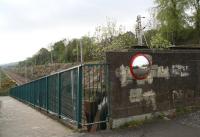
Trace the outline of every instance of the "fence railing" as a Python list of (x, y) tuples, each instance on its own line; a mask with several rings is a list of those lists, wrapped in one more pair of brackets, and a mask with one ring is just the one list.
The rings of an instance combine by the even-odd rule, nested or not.
[(50, 75), (14, 88), (10, 89), (10, 96), (29, 104), (42, 109), (61, 118), (66, 119), (75, 124), (79, 128), (86, 125), (89, 131), (93, 127), (91, 126), (98, 123), (100, 128), (105, 128), (109, 113), (108, 108), (108, 101), (109, 103), (108, 94), (109, 87), (108, 68), (108, 64), (84, 64), (86, 65), (81, 65)]

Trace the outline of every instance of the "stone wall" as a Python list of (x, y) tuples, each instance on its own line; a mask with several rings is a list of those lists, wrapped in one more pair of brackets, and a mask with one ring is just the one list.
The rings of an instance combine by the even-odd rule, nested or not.
[[(186, 106), (197, 105), (200, 103), (200, 50), (182, 50), (178, 49), (170, 50), (159, 50), (137, 49), (133, 49), (135, 50), (124, 52), (108, 52), (106, 55), (106, 60), (109, 65), (109, 72), (111, 84), (110, 101), (110, 107), (111, 119), (119, 119), (124, 118), (151, 113), (157, 111), (163, 111), (170, 110), (174, 108)], [(132, 56), (138, 52), (143, 53), (149, 55), (152, 59), (152, 68), (149, 76), (144, 80), (136, 80), (132, 78), (129, 67), (129, 63)]]

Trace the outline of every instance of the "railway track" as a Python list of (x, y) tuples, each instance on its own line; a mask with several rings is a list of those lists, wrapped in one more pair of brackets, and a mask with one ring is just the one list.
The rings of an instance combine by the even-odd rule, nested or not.
[(3, 70), (4, 73), (18, 85), (22, 85), (28, 82), (29, 82), (31, 81), (27, 78), (25, 78), (17, 74), (16, 73), (9, 70)]

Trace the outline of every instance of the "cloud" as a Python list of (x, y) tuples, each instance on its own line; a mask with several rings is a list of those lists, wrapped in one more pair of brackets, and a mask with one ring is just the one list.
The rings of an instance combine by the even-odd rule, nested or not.
[[(0, 5), (0, 63), (10, 62), (13, 60), (21, 60), (31, 56), (38, 50), (42, 47), (46, 47), (49, 43), (54, 42), (63, 38), (68, 38), (79, 37), (89, 32), (95, 31), (95, 26), (103, 24), (106, 22), (106, 17), (110, 17), (116, 19), (118, 24), (125, 25), (132, 29), (134, 25), (137, 15), (141, 14), (146, 16), (148, 10), (153, 4), (153, 0), (125, 0), (121, 1), (111, 0), (1, 0)], [(4, 58), (5, 53), (11, 53), (11, 49), (14, 49), (11, 56), (10, 54), (10, 59)]]

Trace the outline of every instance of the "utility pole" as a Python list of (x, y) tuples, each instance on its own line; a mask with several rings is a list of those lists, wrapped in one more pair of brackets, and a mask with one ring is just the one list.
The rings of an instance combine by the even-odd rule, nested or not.
[(50, 50), (52, 51), (50, 51), (51, 55), (51, 64), (53, 64), (53, 59), (52, 50), (53, 52), (52, 45)]
[(141, 17), (140, 15), (137, 16), (137, 19), (136, 23), (137, 21), (136, 32), (136, 36), (138, 40), (138, 44), (139, 46), (143, 46), (143, 34), (144, 36), (143, 32), (144, 27), (143, 29), (142, 27), (142, 18), (146, 18), (145, 17)]
[(82, 40), (80, 40), (80, 48), (81, 60), (81, 64), (83, 64), (83, 49)]
[(2, 85), (1, 79), (2, 81), (1, 75), (2, 71), (0, 67), (0, 90)]
[(79, 48), (78, 44), (79, 43), (76, 44), (77, 48), (77, 64), (79, 61), (79, 53), (78, 46)]
[(34, 74), (33, 76), (34, 71), (36, 71), (37, 58), (37, 57), (36, 55), (34, 62), (34, 64), (32, 66), (32, 77), (34, 80)]
[(26, 80), (25, 78), (26, 82), (25, 80), (26, 84), (28, 82), (27, 79), (27, 64), (26, 62), (25, 69), (25, 76)]
[(33, 75), (34, 65), (32, 63), (31, 68), (31, 77), (33, 80)]
[(50, 51), (51, 49), (50, 53), (51, 57), (51, 64), (53, 68), (53, 71), (56, 71), (55, 65), (57, 64), (54, 64), (53, 57), (53, 52), (52, 54), (53, 50), (53, 44), (50, 45)]

